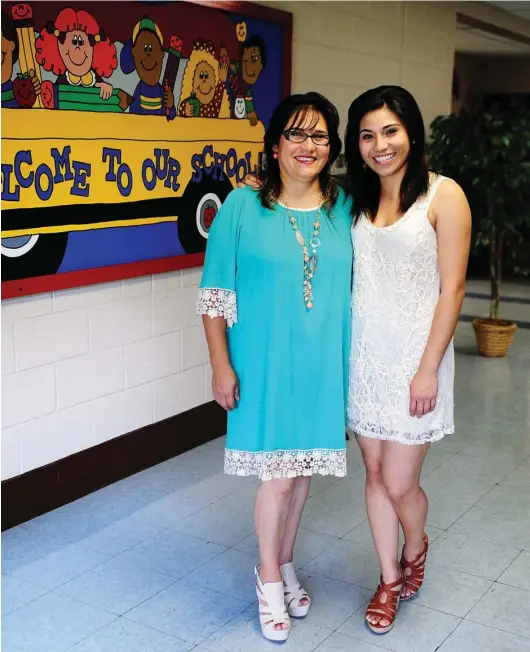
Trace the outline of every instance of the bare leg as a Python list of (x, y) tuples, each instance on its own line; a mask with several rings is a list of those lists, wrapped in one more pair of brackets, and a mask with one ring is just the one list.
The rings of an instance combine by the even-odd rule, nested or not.
[[(374, 542), (381, 566), (383, 581), (389, 585), (400, 577), (400, 572), (398, 563), (399, 525), (398, 517), (385, 487), (382, 476), (384, 441), (358, 436), (357, 440), (361, 449), (366, 470), (366, 502), (369, 521)], [(385, 616), (369, 615), (368, 620), (373, 624), (385, 627), (391, 623)]]
[(427, 496), (420, 485), (420, 476), (423, 463), (429, 448), (429, 444), (409, 445), (390, 442), (385, 442), (383, 460), (383, 481), (403, 529), (405, 540), (404, 559), (412, 560), (420, 554), (424, 549), (423, 535), (427, 516), (428, 504)]
[(293, 557), (295, 542), (304, 508), (306, 503), (310, 487), (311, 477), (298, 477), (294, 479), (294, 485), (286, 523), (285, 532), (280, 550), (279, 563), (282, 564), (293, 561)]
[[(256, 493), (254, 514), (260, 561), (260, 578), (263, 583), (282, 581), (279, 565), (280, 551), (286, 530), (286, 524), (294, 486), (294, 479), (280, 478), (261, 482)], [(287, 625), (277, 624), (274, 629), (287, 629)]]
[[(296, 538), (304, 508), (306, 503), (310, 487), (311, 477), (297, 477), (294, 481), (294, 486), (288, 513), (284, 537), (281, 546), (279, 560), (280, 565), (286, 563), (293, 561), (294, 549)], [(297, 602), (301, 606), (308, 604), (308, 598), (304, 597)]]

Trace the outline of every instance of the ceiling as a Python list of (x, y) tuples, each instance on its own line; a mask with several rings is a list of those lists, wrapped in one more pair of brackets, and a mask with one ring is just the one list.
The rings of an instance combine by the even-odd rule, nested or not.
[(522, 0), (518, 0), (514, 1), (510, 0), (489, 0), (489, 3), (498, 7), (504, 10), (526, 19), (530, 20), (530, 1)]
[[(530, 45), (514, 41), (506, 37), (457, 23), (457, 32), (456, 51), (458, 52), (481, 55), (526, 56), (530, 56)], [(507, 11), (521, 18), (521, 19), (530, 21), (530, 1), (522, 0), (518, 1), (506, 0), (489, 0), (489, 3), (505, 11)]]
[(458, 52), (473, 54), (514, 56), (521, 55), (530, 55), (530, 46), (493, 34), (475, 28), (471, 28), (463, 25), (457, 25), (456, 50)]

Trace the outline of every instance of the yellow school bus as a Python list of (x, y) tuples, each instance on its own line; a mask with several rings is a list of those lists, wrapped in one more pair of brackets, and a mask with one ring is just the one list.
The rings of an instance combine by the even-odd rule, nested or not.
[(177, 222), (180, 245), (185, 254), (204, 252), (209, 229), (217, 211), (231, 189), (248, 173), (256, 170), (263, 147), (264, 128), (261, 122), (252, 127), (248, 120), (191, 118), (177, 117), (170, 121), (161, 116), (145, 116), (115, 113), (36, 109), (26, 111), (2, 108), (2, 278), (6, 280), (56, 273), (68, 245), (68, 233)]

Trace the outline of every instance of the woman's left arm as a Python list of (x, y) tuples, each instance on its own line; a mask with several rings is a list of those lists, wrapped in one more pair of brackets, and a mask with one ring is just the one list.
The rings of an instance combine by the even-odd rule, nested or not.
[(465, 195), (459, 185), (450, 180), (445, 180), (441, 185), (436, 195), (433, 206), (438, 245), (438, 261), (440, 277), (441, 291), (434, 315), (429, 338), (417, 372), (411, 383), (409, 411), (411, 415), (420, 417), (434, 409), (438, 390), (438, 369), (456, 328), (465, 293), (465, 282), (471, 235), (471, 212)]

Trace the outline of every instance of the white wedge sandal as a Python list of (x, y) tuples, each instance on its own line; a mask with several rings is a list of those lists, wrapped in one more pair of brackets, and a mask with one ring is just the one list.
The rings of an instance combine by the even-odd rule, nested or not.
[[(307, 592), (301, 586), (297, 578), (293, 563), (289, 562), (280, 566), (280, 571), (283, 579), (285, 600), (289, 616), (296, 618), (303, 618), (307, 615), (311, 606), (311, 599)], [(307, 600), (305, 604), (300, 604), (303, 599)]]
[[(262, 583), (259, 574), (259, 565), (255, 569), (256, 581), (256, 589), (259, 605), (259, 614), (260, 624), (263, 636), (269, 640), (277, 642), (282, 642), (288, 639), (290, 632), (290, 621), (285, 602), (284, 593), (284, 582)], [(288, 625), (283, 629), (274, 629), (278, 625)]]

